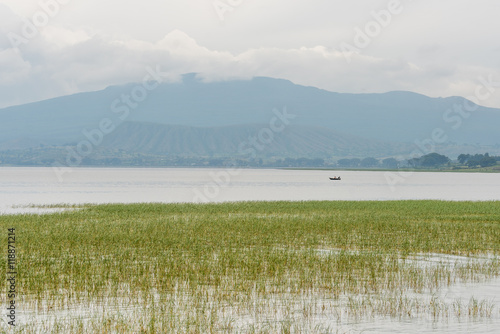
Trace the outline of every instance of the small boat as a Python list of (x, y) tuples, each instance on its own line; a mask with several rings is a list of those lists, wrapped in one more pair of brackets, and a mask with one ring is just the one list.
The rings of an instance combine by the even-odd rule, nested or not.
[(333, 180), (341, 180), (341, 179), (340, 175), (339, 177), (331, 177), (328, 179)]

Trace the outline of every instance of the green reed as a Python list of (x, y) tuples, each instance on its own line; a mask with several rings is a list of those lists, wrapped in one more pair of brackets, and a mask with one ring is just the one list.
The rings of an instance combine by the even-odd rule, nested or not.
[[(344, 312), (358, 316), (373, 314), (396, 316), (416, 314), (470, 314), (474, 317), (494, 314), (494, 307), (481, 300), (463, 312), (460, 302), (448, 305), (409, 299), (405, 294), (437, 291), (440, 287), (460, 282), (480, 281), (500, 275), (500, 202), (395, 201), (391, 202), (251, 202), (197, 205), (193, 204), (147, 204), (83, 206), (58, 214), (0, 216), (0, 226), (5, 230), (15, 226), (18, 249), (18, 283), (22, 288), (20, 302), (28, 309), (47, 314), (81, 305), (106, 305), (111, 311), (89, 321), (74, 319), (68, 323), (50, 322), (39, 326), (63, 326), (60, 332), (100, 326), (108, 332), (138, 331), (143, 332), (232, 332), (242, 328), (246, 331), (269, 332), (315, 328), (313, 319), (323, 312), (340, 315)], [(426, 267), (412, 261), (413, 256), (431, 253), (470, 256), (470, 261)], [(36, 332), (38, 327), (32, 322), (24, 327), (27, 332)], [(116, 317), (123, 307), (132, 311)], [(1, 256), (0, 267), (5, 270), (6, 260)], [(296, 320), (297, 308), (301, 310), (300, 322)], [(480, 306), (491, 311), (479, 313)], [(486, 255), (491, 259), (475, 260)]]

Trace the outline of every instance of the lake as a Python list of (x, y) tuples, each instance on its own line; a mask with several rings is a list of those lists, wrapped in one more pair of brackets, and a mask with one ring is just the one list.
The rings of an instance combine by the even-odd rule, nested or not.
[[(53, 212), (58, 209), (40, 209), (29, 205), (100, 203), (163, 202), (211, 202), (261, 200), (378, 200), (429, 199), (460, 201), (477, 201), (500, 200), (500, 174), (462, 173), (403, 173), (363, 171), (283, 170), (275, 169), (246, 169), (236, 170), (191, 168), (75, 168), (60, 180), (52, 168), (29, 168), (5, 167), (0, 169), (0, 214)], [(328, 323), (347, 332), (386, 333), (446, 333), (469, 332), (496, 333), (500, 322), (500, 309), (495, 306), (492, 318), (441, 321), (417, 317), (412, 319), (397, 319), (378, 317), (370, 320), (352, 321), (347, 318), (339, 323), (329, 319), (315, 319), (321, 323)], [(459, 284), (440, 291), (441, 295), (452, 302), (457, 298), (463, 299), (465, 304), (472, 297), (491, 300), (496, 306), (500, 293), (500, 280), (496, 278), (488, 282)], [(329, 181), (332, 176), (341, 176), (341, 181)]]
[[(166, 203), (179, 202), (212, 202), (268, 200), (380, 200), (431, 199), (461, 201), (469, 200), (474, 201), (500, 200), (500, 174), (484, 173), (455, 173), (358, 171), (291, 170), (269, 169), (215, 169), (193, 168), (74, 168), (60, 179), (52, 168), (4, 167), (0, 169), (0, 213), (41, 212), (35, 208), (26, 208), (27, 205), (101, 203), (162, 202)], [(328, 177), (341, 176), (342, 181), (330, 181)]]

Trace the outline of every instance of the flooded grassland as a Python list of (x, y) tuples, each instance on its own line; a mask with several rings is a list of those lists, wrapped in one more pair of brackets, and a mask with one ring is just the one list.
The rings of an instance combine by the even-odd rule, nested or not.
[[(500, 202), (450, 202), (438, 201), (324, 202), (249, 202), (214, 204), (116, 204), (85, 206), (69, 211), (40, 215), (0, 215), (2, 237), (7, 245), (8, 229), (16, 228), (16, 333), (85, 333), (89, 332), (134, 333), (272, 333), (443, 332), (472, 331), (489, 332), (500, 325)], [(0, 256), (0, 268), (6, 278), (7, 256)], [(3, 312), (2, 331), (12, 331), (6, 320), (6, 307)], [(2, 306), (9, 302), (5, 292), (2, 296)]]

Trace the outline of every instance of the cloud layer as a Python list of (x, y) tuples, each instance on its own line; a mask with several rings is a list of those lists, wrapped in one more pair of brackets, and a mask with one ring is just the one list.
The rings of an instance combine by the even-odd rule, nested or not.
[[(195, 0), (189, 6), (167, 1), (185, 18), (196, 18), (201, 22), (196, 26), (182, 24), (180, 20), (153, 29), (155, 38), (145, 37), (148, 29), (138, 29), (136, 36), (132, 33), (117, 34), (116, 29), (127, 22), (113, 21), (100, 12), (94, 24), (83, 24), (84, 15), (74, 13), (85, 13), (93, 8), (94, 1), (76, 4), (68, 3), (68, 11), (64, 14), (62, 2), (44, 26), (43, 15), (38, 18), (38, 33), (34, 37), (25, 38), (26, 21), (35, 22), (36, 14), (42, 10), (34, 4), (22, 8), (9, 1), (0, 1), (0, 107), (19, 104), (84, 91), (103, 89), (109, 85), (140, 81), (145, 76), (147, 67), (159, 67), (170, 74), (173, 81), (182, 73), (197, 72), (206, 81), (265, 76), (288, 79), (298, 84), (314, 86), (332, 91), (359, 93), (383, 92), (395, 90), (410, 90), (431, 96), (474, 95), (482, 77), (500, 81), (500, 44), (477, 31), (462, 42), (451, 32), (448, 41), (443, 29), (431, 31), (432, 27), (448, 23), (452, 29), (461, 25), (456, 16), (439, 18), (428, 14), (428, 26), (419, 22), (417, 14), (425, 10), (421, 3), (411, 4), (400, 2), (400, 11), (393, 13), (383, 21), (383, 13), (390, 13), (389, 1), (376, 1), (375, 7), (355, 11), (353, 5), (342, 7), (343, 12), (331, 14), (340, 21), (338, 26), (331, 24), (321, 7), (333, 3), (318, 0), (316, 8), (303, 1), (277, 2), (272, 7), (259, 0), (253, 3), (241, 1), (224, 13), (223, 23), (210, 0), (204, 2), (201, 8), (192, 5), (201, 1)], [(500, 85), (488, 98), (481, 101), (483, 105), (500, 107)], [(456, 1), (453, 8), (467, 11), (467, 1)], [(449, 10), (442, 3), (435, 8), (437, 12)], [(148, 24), (147, 15), (141, 14), (140, 24)], [(309, 21), (307, 25), (291, 23), (299, 19)], [(275, 15), (280, 2), (283, 16)], [(260, 21), (245, 22), (259, 14)], [(423, 29), (418, 35), (408, 28)], [(203, 32), (204, 27), (206, 31), (221, 34), (213, 36)], [(109, 11), (116, 1), (109, 1)], [(438, 39), (433, 38), (432, 34), (440, 35)], [(243, 24), (234, 23), (239, 18)], [(469, 23), (470, 30), (475, 31), (473, 26)], [(168, 5), (161, 9), (166, 12)]]

